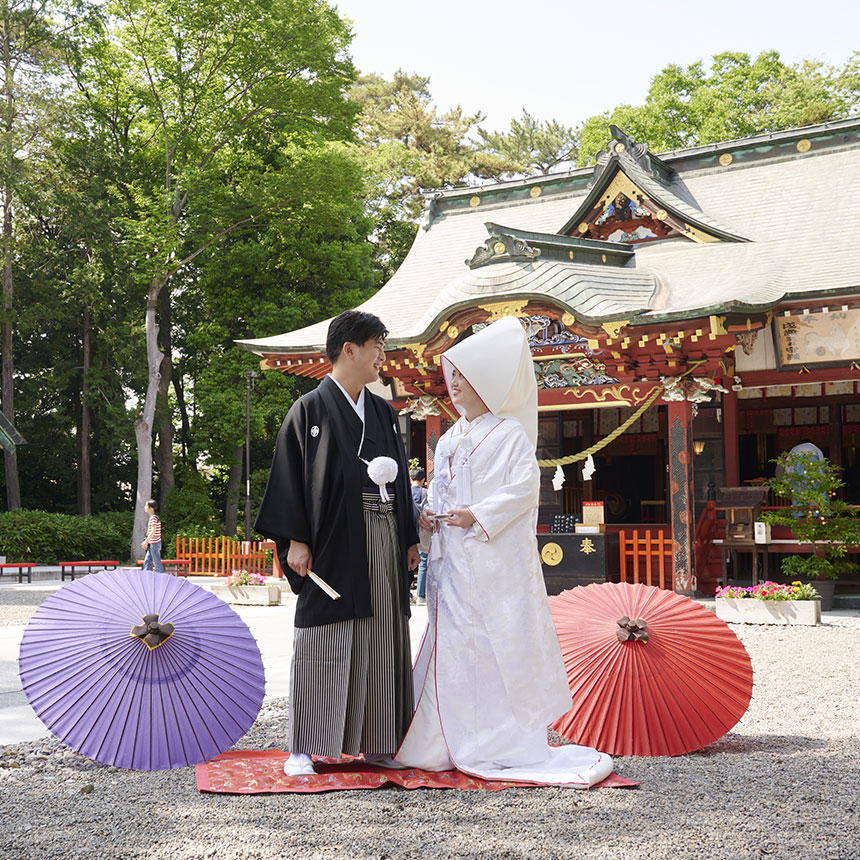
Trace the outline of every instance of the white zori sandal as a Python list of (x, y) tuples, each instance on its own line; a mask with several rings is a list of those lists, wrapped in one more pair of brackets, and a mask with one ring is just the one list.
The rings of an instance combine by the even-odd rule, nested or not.
[(307, 775), (316, 773), (310, 756), (305, 754), (291, 753), (290, 757), (286, 760), (283, 767), (283, 771), (285, 775), (290, 776)]

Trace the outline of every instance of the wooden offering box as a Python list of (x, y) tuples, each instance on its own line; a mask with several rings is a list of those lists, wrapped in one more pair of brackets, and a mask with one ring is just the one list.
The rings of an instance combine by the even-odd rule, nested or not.
[(761, 508), (767, 491), (767, 487), (756, 486), (752, 487), (721, 487), (716, 490), (716, 509), (725, 513), (726, 543), (753, 543), (755, 539), (755, 523), (759, 518)]

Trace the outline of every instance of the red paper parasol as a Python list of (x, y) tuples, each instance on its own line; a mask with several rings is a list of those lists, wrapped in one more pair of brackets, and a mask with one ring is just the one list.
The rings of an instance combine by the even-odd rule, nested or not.
[(703, 606), (673, 592), (639, 584), (603, 583), (574, 588), (548, 599), (565, 661), (574, 707), (551, 726), (556, 732), (577, 743), (615, 755), (672, 756), (703, 748), (728, 732), (747, 711), (752, 692), (753, 674), (748, 652), (727, 625)]

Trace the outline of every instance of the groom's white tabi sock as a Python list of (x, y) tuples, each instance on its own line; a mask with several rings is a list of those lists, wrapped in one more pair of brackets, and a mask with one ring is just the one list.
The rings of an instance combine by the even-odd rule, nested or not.
[(283, 769), (284, 774), (288, 776), (306, 775), (316, 773), (311, 757), (305, 754), (292, 753), (284, 764)]

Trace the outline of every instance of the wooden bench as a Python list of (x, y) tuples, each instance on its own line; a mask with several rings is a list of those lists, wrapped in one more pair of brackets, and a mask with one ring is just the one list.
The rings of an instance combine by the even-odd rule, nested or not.
[[(166, 559), (162, 558), (162, 565), (166, 567), (171, 566), (175, 569), (172, 571), (165, 570), (165, 572), (175, 576), (181, 575), (187, 578), (190, 569), (191, 559)], [(136, 560), (139, 566), (143, 566), (144, 560)]]
[(74, 580), (77, 572), (86, 567), (85, 573), (90, 573), (97, 570), (117, 569), (120, 565), (120, 561), (110, 560), (107, 561), (68, 561), (60, 563), (61, 571), (61, 581), (65, 580), (68, 573), (71, 580)]
[(0, 565), (0, 576), (8, 569), (10, 573), (15, 573), (17, 568), (18, 582), (22, 584), (23, 578), (22, 580), (23, 575), (27, 575), (27, 582), (31, 584), (32, 569), (37, 565), (34, 563), (4, 563)]

